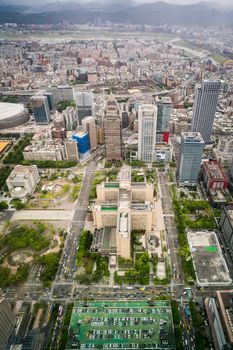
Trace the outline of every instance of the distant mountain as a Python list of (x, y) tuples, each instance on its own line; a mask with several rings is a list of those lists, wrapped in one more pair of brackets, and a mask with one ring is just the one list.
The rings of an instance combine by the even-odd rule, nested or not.
[(97, 1), (84, 3), (82, 0), (74, 1), (61, 1), (51, 2), (42, 6), (38, 8), (37, 12), (55, 12), (67, 10), (71, 11), (72, 10), (86, 9), (86, 11), (95, 12), (118, 12), (116, 11), (127, 9), (136, 5), (133, 1), (129, 0), (127, 3), (123, 0), (118, 0), (120, 1), (115, 0), (104, 2), (106, 1)]
[(0, 4), (0, 13), (5, 12), (3, 13), (7, 12), (9, 13), (16, 12), (23, 13), (29, 11), (33, 12), (33, 8), (28, 6), (18, 5), (10, 5)]
[[(220, 25), (225, 25), (233, 27), (233, 11), (223, 12), (204, 2), (190, 5), (175, 5), (160, 1), (153, 3), (138, 5), (131, 1), (126, 3), (122, 0), (117, 1), (115, 0), (105, 3), (101, 2), (85, 3), (80, 0), (80, 2), (73, 1), (67, 2), (54, 2), (46, 5), (32, 13), (24, 13), (12, 7), (13, 12), (8, 11), (4, 13), (0, 10), (0, 23), (9, 22), (15, 22), (19, 24), (27, 24), (31, 23), (40, 24), (55, 24), (64, 21), (69, 21), (73, 23), (84, 23), (89, 22), (93, 23), (97, 18), (101, 18), (103, 22), (108, 21), (115, 23), (124, 23), (156, 25), (182, 25), (186, 26), (195, 25), (205, 26)], [(43, 12), (38, 13), (39, 10)]]

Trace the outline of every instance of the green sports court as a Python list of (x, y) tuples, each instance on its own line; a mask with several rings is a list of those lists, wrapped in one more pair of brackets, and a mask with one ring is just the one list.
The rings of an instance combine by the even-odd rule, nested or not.
[(107, 301), (99, 302), (90, 301), (75, 304), (71, 318), (66, 349), (146, 349), (175, 349), (175, 342), (173, 330), (172, 315), (170, 301), (164, 300), (159, 300), (155, 301), (127, 301), (111, 302)]

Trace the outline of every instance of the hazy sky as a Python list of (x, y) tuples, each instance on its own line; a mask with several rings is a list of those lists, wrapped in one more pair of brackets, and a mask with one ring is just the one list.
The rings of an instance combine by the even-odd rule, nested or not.
[[(215, 6), (222, 7), (233, 7), (233, 0), (163, 0), (169, 3), (178, 4), (188, 4), (197, 3), (201, 1), (215, 3)], [(11, 4), (13, 3), (18, 5), (20, 4), (35, 5), (39, 5), (33, 0), (21, 0), (19, 4), (19, 0), (0, 0), (0, 4), (2, 3), (7, 4)], [(75, 1), (84, 3), (91, 2), (107, 2), (110, 0), (40, 0), (39, 2), (41, 5), (45, 3), (51, 2), (66, 1)], [(140, 3), (156, 2), (156, 0), (134, 0), (135, 2)], [(123, 0), (121, 0), (122, 3)]]

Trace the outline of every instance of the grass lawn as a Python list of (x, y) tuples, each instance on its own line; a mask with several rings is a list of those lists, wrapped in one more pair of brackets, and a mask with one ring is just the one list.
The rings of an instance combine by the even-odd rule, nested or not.
[(211, 58), (217, 62), (221, 64), (222, 63), (224, 63), (228, 58), (220, 54), (213, 54), (209, 57)]

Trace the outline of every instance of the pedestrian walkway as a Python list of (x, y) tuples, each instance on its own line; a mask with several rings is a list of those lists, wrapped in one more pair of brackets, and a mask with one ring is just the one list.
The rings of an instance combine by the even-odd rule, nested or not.
[(51, 210), (45, 209), (47, 210), (23, 210), (17, 211), (13, 214), (12, 221), (36, 220), (49, 221), (72, 221), (74, 212), (73, 210)]

